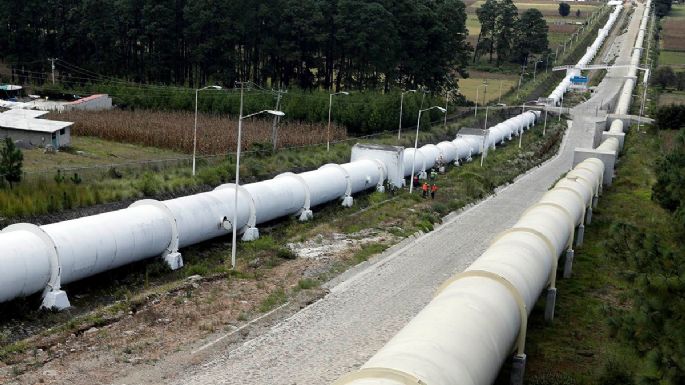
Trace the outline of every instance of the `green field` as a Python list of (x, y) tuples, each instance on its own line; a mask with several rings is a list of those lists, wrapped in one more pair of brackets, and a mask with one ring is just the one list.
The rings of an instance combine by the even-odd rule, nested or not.
[(28, 172), (45, 171), (66, 168), (91, 167), (132, 162), (143, 162), (153, 160), (175, 159), (188, 156), (184, 154), (162, 149), (115, 142), (90, 137), (72, 136), (71, 148), (67, 151), (62, 151), (52, 154), (46, 154), (42, 148), (23, 150), (24, 158), (24, 171)]
[[(476, 97), (476, 88), (480, 86), (478, 93), (479, 104), (483, 104), (484, 96), (486, 102), (497, 102), (499, 96), (500, 84), (501, 82), (502, 94), (505, 93), (517, 84), (518, 78), (514, 75), (499, 75), (497, 79), (493, 79), (491, 74), (483, 73), (467, 79), (459, 79), (459, 87), (460, 93), (464, 95), (468, 100), (475, 101)], [(487, 92), (484, 92), (485, 87), (481, 86), (486, 77), (489, 77), (488, 82)]]
[(667, 17), (685, 18), (685, 5), (683, 5), (673, 4), (672, 8)]
[[(681, 36), (685, 26), (685, 5), (674, 5), (668, 15), (661, 23), (663, 29), (661, 34), (659, 58), (658, 59), (659, 66), (670, 66), (674, 71), (679, 72), (685, 71), (685, 46)], [(672, 90), (671, 91), (660, 93), (658, 97), (658, 105), (662, 106), (674, 104), (685, 104), (685, 92)]]
[[(682, 67), (685, 66), (685, 52), (669, 51), (661, 51), (659, 54), (659, 65), (666, 66), (671, 65), (669, 66), (674, 66), (673, 70), (676, 71), (678, 70), (678, 66)], [(681, 70), (685, 70), (685, 68), (681, 68)]]

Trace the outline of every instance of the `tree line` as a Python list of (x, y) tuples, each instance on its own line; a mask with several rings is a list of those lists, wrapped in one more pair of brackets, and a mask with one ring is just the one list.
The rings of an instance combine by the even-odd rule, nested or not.
[(79, 66), (59, 68), (60, 75), (87, 81), (92, 78), (92, 71), (136, 82), (197, 86), (214, 82), (233, 85), (235, 81), (251, 80), (257, 83), (286, 87), (338, 89), (354, 89), (426, 86), (435, 89), (446, 84), (457, 73), (464, 75), (470, 48), (467, 37), (465, 5), (461, 0), (235, 0), (5, 0), (0, 8), (0, 57), (12, 65), (15, 74), (47, 80), (50, 64), (46, 59), (57, 57)]
[(523, 14), (519, 16), (517, 7), (512, 0), (486, 0), (476, 13), (481, 26), (473, 56), (474, 63), (486, 53), (489, 57), (488, 61), (492, 63), (494, 55), (497, 67), (508, 60), (524, 64), (531, 54), (542, 54), (548, 50), (548, 27), (541, 12), (536, 8), (527, 9)]

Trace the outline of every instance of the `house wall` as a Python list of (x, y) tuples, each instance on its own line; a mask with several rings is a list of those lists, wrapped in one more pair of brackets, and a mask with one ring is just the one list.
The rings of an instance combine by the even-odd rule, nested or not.
[[(21, 140), (22, 142), (38, 147), (45, 147), (45, 145), (52, 144), (52, 137), (51, 133), (22, 130), (9, 129), (0, 127), (0, 138), (10, 137), (15, 141)], [(70, 131), (70, 127), (66, 127), (62, 135), (59, 131), (55, 132), (58, 140), (58, 146), (62, 147), (70, 145), (71, 138)]]

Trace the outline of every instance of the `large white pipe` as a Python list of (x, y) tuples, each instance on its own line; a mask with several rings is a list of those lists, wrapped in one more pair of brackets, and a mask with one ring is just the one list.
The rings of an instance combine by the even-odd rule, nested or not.
[[(352, 194), (382, 185), (387, 178), (388, 166), (381, 160), (361, 159), (350, 163), (325, 165), (316, 170), (296, 174), (284, 173), (272, 179), (241, 186), (238, 191), (237, 222), (233, 224), (235, 184), (225, 184), (212, 191), (164, 201), (142, 200), (126, 209), (43, 226), (23, 225), (10, 226), (0, 234), (0, 302), (34, 293), (46, 288), (44, 306), (68, 306), (65, 293), (59, 289), (61, 285), (140, 260), (161, 255), (173, 269), (182, 266), (179, 248), (229, 234), (234, 227), (243, 234), (243, 240), (253, 240), (259, 236), (256, 225), (289, 215), (299, 215), (302, 221), (312, 217), (311, 207), (339, 199), (344, 206), (352, 205)], [(417, 150), (415, 170), (422, 171), (434, 166), (440, 157), (445, 162), (465, 160), (481, 152), (481, 140), (468, 137), (460, 137), (452, 141), (426, 145)], [(499, 143), (533, 124), (539, 113), (528, 111), (493, 127), (493, 145)], [(404, 176), (408, 175), (412, 167), (414, 149), (404, 149)]]
[[(649, 14), (651, 7), (651, 0), (648, 0), (645, 4), (639, 30), (636, 39), (626, 77), (617, 102), (615, 110), (615, 114), (624, 115), (629, 113), (630, 106), (634, 89), (636, 85), (637, 77), (637, 73), (643, 49), (643, 45), (645, 34), (648, 24), (649, 18)], [(624, 124), (622, 120), (616, 119), (610, 124), (609, 132), (613, 134), (620, 134), (624, 132)], [(612, 143), (603, 147), (613, 147)]]
[[(468, 268), (447, 281), (429, 304), (358, 371), (351, 373), (336, 381), (336, 385), (403, 385), (409, 383), (424, 383), (434, 385), (462, 384), (469, 385), (491, 384), (495, 379), (504, 360), (515, 350), (518, 356), (523, 356), (527, 318), (535, 302), (546, 287), (554, 288), (557, 260), (566, 249), (571, 250), (576, 226), (581, 226), (601, 189), (605, 164), (600, 159), (590, 158), (578, 164), (533, 206), (526, 211), (515, 225), (495, 240), (485, 253)], [(619, 140), (610, 137), (600, 145), (599, 150), (618, 152)], [(644, 31), (651, 1), (648, 0), (640, 29)], [(636, 50), (631, 61), (637, 67), (640, 50)], [(644, 32), (638, 35), (636, 46), (641, 46)], [(627, 79), (624, 89), (634, 86)]]
[[(404, 171), (405, 177), (411, 175), (412, 163), (416, 174), (419, 175), (435, 166), (439, 158), (445, 163), (460, 161), (469, 159), (474, 155), (480, 154), (483, 141), (473, 136), (459, 137), (450, 142), (446, 141), (436, 144), (427, 144), (417, 149), (415, 158), (413, 148), (406, 148), (403, 155), (404, 161)], [(531, 127), (540, 115), (540, 111), (526, 111), (520, 114), (495, 125), (489, 128), (489, 132), (485, 147), (492, 147), (503, 142)]]
[(341, 378), (335, 385), (403, 385), (409, 383), (422, 383), (434, 385), (471, 385), (492, 384), (503, 362), (515, 350), (522, 351), (521, 333), (525, 333), (527, 318), (541, 292), (548, 287), (554, 287), (556, 269), (559, 256), (571, 247), (575, 227), (583, 223), (585, 211), (590, 207), (594, 193), (601, 183), (603, 168), (601, 161), (593, 158), (580, 163), (572, 172), (584, 176), (569, 175), (562, 179), (534, 205), (525, 212), (512, 228), (502, 233), (482, 255), (462, 273), (457, 274), (444, 284), (430, 303), (359, 370)]
[[(623, 5), (617, 5), (609, 16), (609, 17), (603, 28), (600, 29), (596, 38), (591, 45), (587, 48), (586, 52), (577, 63), (575, 67), (580, 68), (590, 63), (600, 49), (609, 33), (614, 25), (623, 8)], [(562, 79), (558, 85), (548, 96), (548, 98), (552, 99), (555, 106), (560, 104), (560, 101), (563, 100), (563, 96), (568, 90), (571, 85), (571, 79), (572, 77), (580, 74), (580, 70), (572, 70), (567, 72), (566, 76)]]

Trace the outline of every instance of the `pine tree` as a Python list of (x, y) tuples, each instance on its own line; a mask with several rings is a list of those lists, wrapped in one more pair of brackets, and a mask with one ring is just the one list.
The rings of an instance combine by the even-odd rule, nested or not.
[(23, 155), (20, 149), (16, 147), (15, 143), (11, 138), (7, 137), (4, 142), (4, 145), (0, 151), (0, 173), (12, 188), (13, 184), (21, 181), (23, 161)]

